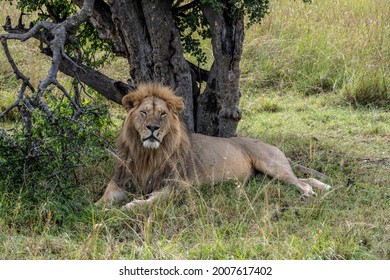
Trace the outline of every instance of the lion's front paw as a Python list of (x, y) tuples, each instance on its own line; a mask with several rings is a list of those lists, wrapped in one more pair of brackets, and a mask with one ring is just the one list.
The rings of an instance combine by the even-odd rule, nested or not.
[(126, 204), (121, 208), (123, 212), (124, 211), (128, 211), (131, 210), (136, 207), (140, 205), (143, 205), (147, 203), (147, 201), (145, 200), (138, 200), (136, 199), (131, 202)]

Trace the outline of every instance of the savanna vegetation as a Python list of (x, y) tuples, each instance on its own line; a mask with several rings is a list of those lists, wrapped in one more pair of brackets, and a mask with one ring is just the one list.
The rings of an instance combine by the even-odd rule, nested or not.
[[(121, 107), (105, 100), (88, 88), (82, 89), (88, 94), (79, 101), (89, 109), (77, 122), (63, 114), (72, 110), (72, 105), (62, 95), (53, 93), (47, 103), (56, 113), (53, 123), (46, 123), (44, 113), (33, 115), (30, 139), (17, 128), (25, 124), (19, 121), (16, 109), (0, 118), (0, 259), (390, 259), (390, 45), (390, 9), (385, 0), (314, 1), (310, 4), (300, 1), (270, 0), (270, 12), (264, 19), (247, 30), (243, 48), (240, 78), (242, 119), (238, 126), (238, 135), (259, 138), (282, 149), (292, 160), (320, 171), (331, 177), (332, 190), (302, 203), (295, 188), (261, 176), (243, 186), (233, 182), (209, 186), (190, 186), (151, 207), (139, 208), (131, 212), (124, 212), (117, 208), (102, 210), (93, 205), (112, 176), (113, 144), (125, 113)], [(16, 63), (35, 87), (51, 67), (47, 56), (40, 53), (33, 40), (23, 43), (9, 41), (8, 46)], [(5, 111), (15, 100), (16, 89), (20, 86), (3, 52), (0, 56), (0, 112)], [(120, 58), (112, 58), (99, 70), (119, 80), (126, 80), (128, 73), (127, 62)], [(19, 17), (15, 7), (2, 0), (0, 22), (5, 22), (5, 16)], [(199, 40), (206, 51), (205, 56), (211, 58), (211, 43), (207, 40)], [(69, 88), (74, 87), (73, 81), (61, 74), (59, 80)], [(34, 152), (34, 161), (26, 161), (25, 150)], [(196, 63), (196, 58), (189, 55), (187, 59)], [(210, 68), (210, 58), (203, 67)]]

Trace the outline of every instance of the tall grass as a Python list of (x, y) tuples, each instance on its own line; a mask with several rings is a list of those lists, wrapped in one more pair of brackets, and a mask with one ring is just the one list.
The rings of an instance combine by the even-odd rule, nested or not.
[[(281, 89), (290, 88), (308, 94), (327, 92), (337, 92), (345, 96), (348, 101), (354, 96), (359, 96), (353, 101), (367, 103), (378, 101), (389, 105), (390, 97), (388, 89), (390, 81), (389, 72), (390, 42), (390, 11), (387, 1), (380, 0), (368, 1), (363, 0), (327, 1), (316, 1), (312, 4), (306, 4), (301, 1), (277, 0), (271, 2), (271, 11), (261, 24), (256, 26), (247, 32), (245, 49), (242, 64), (244, 81), (251, 81), (259, 87), (276, 87)], [(363, 95), (367, 92), (360, 90), (361, 86), (354, 83), (380, 90), (377, 95), (373, 90), (367, 93), (367, 101)], [(374, 73), (368, 76), (364, 73)]]

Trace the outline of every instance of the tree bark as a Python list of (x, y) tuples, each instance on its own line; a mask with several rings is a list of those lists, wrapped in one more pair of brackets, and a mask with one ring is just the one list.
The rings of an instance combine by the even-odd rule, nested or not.
[[(124, 45), (123, 40), (117, 30), (113, 20), (110, 5), (103, 0), (95, 0), (93, 15), (90, 19), (90, 23), (95, 27), (99, 34), (100, 39), (110, 41), (112, 44), (112, 50), (117, 56), (127, 57), (126, 49)], [(73, 0), (71, 1), (80, 8), (83, 6), (84, 0)]]
[(237, 18), (229, 14), (229, 9), (223, 13), (216, 12), (210, 4), (202, 5), (202, 11), (210, 26), (212, 37), (212, 43), (214, 58), (210, 73), (205, 90), (200, 96), (198, 100), (197, 109), (196, 131), (203, 134), (221, 137), (228, 137), (235, 136), (238, 122), (241, 118), (241, 112), (238, 106), (240, 97), (239, 84), (240, 71), (239, 64), (241, 58), (244, 35), (244, 26), (243, 17)]
[(109, 3), (111, 8), (112, 16), (118, 32), (121, 36), (125, 46), (130, 69), (130, 78), (137, 84), (148, 82), (159, 82), (175, 89), (176, 93), (184, 99), (186, 106), (184, 117), (190, 130), (194, 129), (192, 82), (190, 68), (185, 59), (180, 39), (180, 34), (175, 25), (171, 10), (171, 0), (111, 0)]
[(80, 64), (75, 65), (75, 62), (71, 62), (68, 60), (62, 60), (59, 66), (59, 70), (66, 75), (73, 77), (80, 81), (84, 83), (98, 92), (106, 98), (116, 103), (121, 104), (121, 100), (128, 91), (134, 90), (133, 87), (120, 81), (112, 79), (101, 73), (84, 65)]

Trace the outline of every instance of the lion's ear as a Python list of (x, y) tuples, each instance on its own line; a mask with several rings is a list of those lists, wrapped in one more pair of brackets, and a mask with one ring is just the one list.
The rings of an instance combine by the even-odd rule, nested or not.
[(128, 111), (133, 108), (137, 105), (139, 101), (135, 98), (134, 94), (130, 93), (128, 94), (122, 98), (122, 106)]
[(180, 114), (184, 111), (185, 107), (185, 105), (183, 99), (180, 97), (174, 96), (176, 97), (172, 99), (167, 102), (168, 104), (168, 105), (172, 111), (178, 114)]

